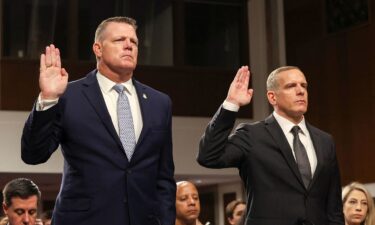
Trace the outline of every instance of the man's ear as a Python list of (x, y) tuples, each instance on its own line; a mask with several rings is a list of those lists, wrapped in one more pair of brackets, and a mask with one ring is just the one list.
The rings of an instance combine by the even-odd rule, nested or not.
[(276, 91), (267, 91), (267, 97), (269, 102), (272, 106), (276, 104), (276, 100), (277, 98), (275, 92)]
[(93, 51), (97, 58), (100, 58), (102, 54), (102, 47), (100, 43), (99, 42), (95, 42), (93, 45), (92, 50), (93, 48)]
[(7, 215), (8, 207), (5, 203), (2, 203), (2, 206), (4, 214)]

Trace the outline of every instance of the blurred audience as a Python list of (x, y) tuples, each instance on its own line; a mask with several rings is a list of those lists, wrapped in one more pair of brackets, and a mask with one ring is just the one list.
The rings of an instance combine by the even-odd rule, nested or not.
[(226, 211), (226, 217), (230, 225), (238, 225), (243, 224), (243, 220), (244, 220), (243, 216), (245, 212), (246, 208), (246, 204), (244, 201), (240, 200), (232, 200), (226, 207), (225, 213)]
[(176, 220), (175, 225), (202, 225), (198, 218), (200, 213), (200, 204), (199, 195), (196, 187), (193, 183), (186, 181), (177, 182), (176, 197)]
[(48, 210), (43, 212), (41, 217), (43, 224), (44, 225), (51, 225), (52, 216), (53, 212), (52, 210)]
[(36, 184), (32, 181), (28, 179), (24, 178), (18, 178), (11, 181), (6, 184), (3, 190), (3, 205), (2, 203), (4, 213), (8, 221), (8, 225), (43, 225), (40, 219), (37, 219), (38, 208), (41, 196), (39, 189)]
[(343, 211), (345, 219), (345, 225), (375, 225), (374, 216), (374, 203), (373, 199), (371, 195), (362, 183), (354, 182), (344, 187), (342, 191)]
[(7, 225), (8, 223), (8, 218), (5, 216), (6, 217), (2, 217), (0, 220), (0, 225)]

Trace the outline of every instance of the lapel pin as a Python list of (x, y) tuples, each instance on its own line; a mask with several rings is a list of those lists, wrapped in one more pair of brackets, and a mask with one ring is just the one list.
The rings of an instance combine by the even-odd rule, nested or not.
[(147, 96), (144, 92), (143, 94), (143, 98), (146, 99), (147, 99)]

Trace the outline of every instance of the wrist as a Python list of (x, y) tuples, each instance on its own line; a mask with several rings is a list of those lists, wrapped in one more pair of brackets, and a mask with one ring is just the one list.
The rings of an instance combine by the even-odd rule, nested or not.
[(43, 100), (55, 100), (59, 98), (59, 96), (55, 94), (41, 92), (40, 95), (40, 99)]
[(222, 105), (223, 105), (223, 108), (230, 111), (237, 112), (239, 111), (240, 107), (240, 106), (231, 102), (227, 100), (225, 100)]
[(224, 100), (227, 102), (233, 105), (235, 105), (239, 107), (242, 105), (239, 103), (239, 102), (232, 98), (228, 97)]

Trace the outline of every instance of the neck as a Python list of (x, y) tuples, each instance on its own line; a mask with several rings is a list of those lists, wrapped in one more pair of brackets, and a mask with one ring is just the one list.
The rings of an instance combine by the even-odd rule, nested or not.
[(359, 225), (364, 224), (364, 222), (362, 223), (349, 223), (346, 221), (345, 220), (345, 225)]
[(296, 125), (300, 123), (303, 119), (304, 118), (303, 114), (301, 115), (291, 116), (286, 114), (279, 110), (278, 111), (276, 107), (275, 109), (276, 113), (280, 116), (288, 120)]
[(192, 221), (183, 221), (176, 219), (175, 221), (175, 225), (197, 225), (197, 221), (196, 220)]
[(98, 64), (97, 67), (98, 71), (103, 75), (109, 79), (116, 83), (123, 83), (127, 81), (132, 78), (133, 74), (133, 71), (131, 70), (127, 70), (117, 71), (108, 67), (108, 66), (102, 64)]

